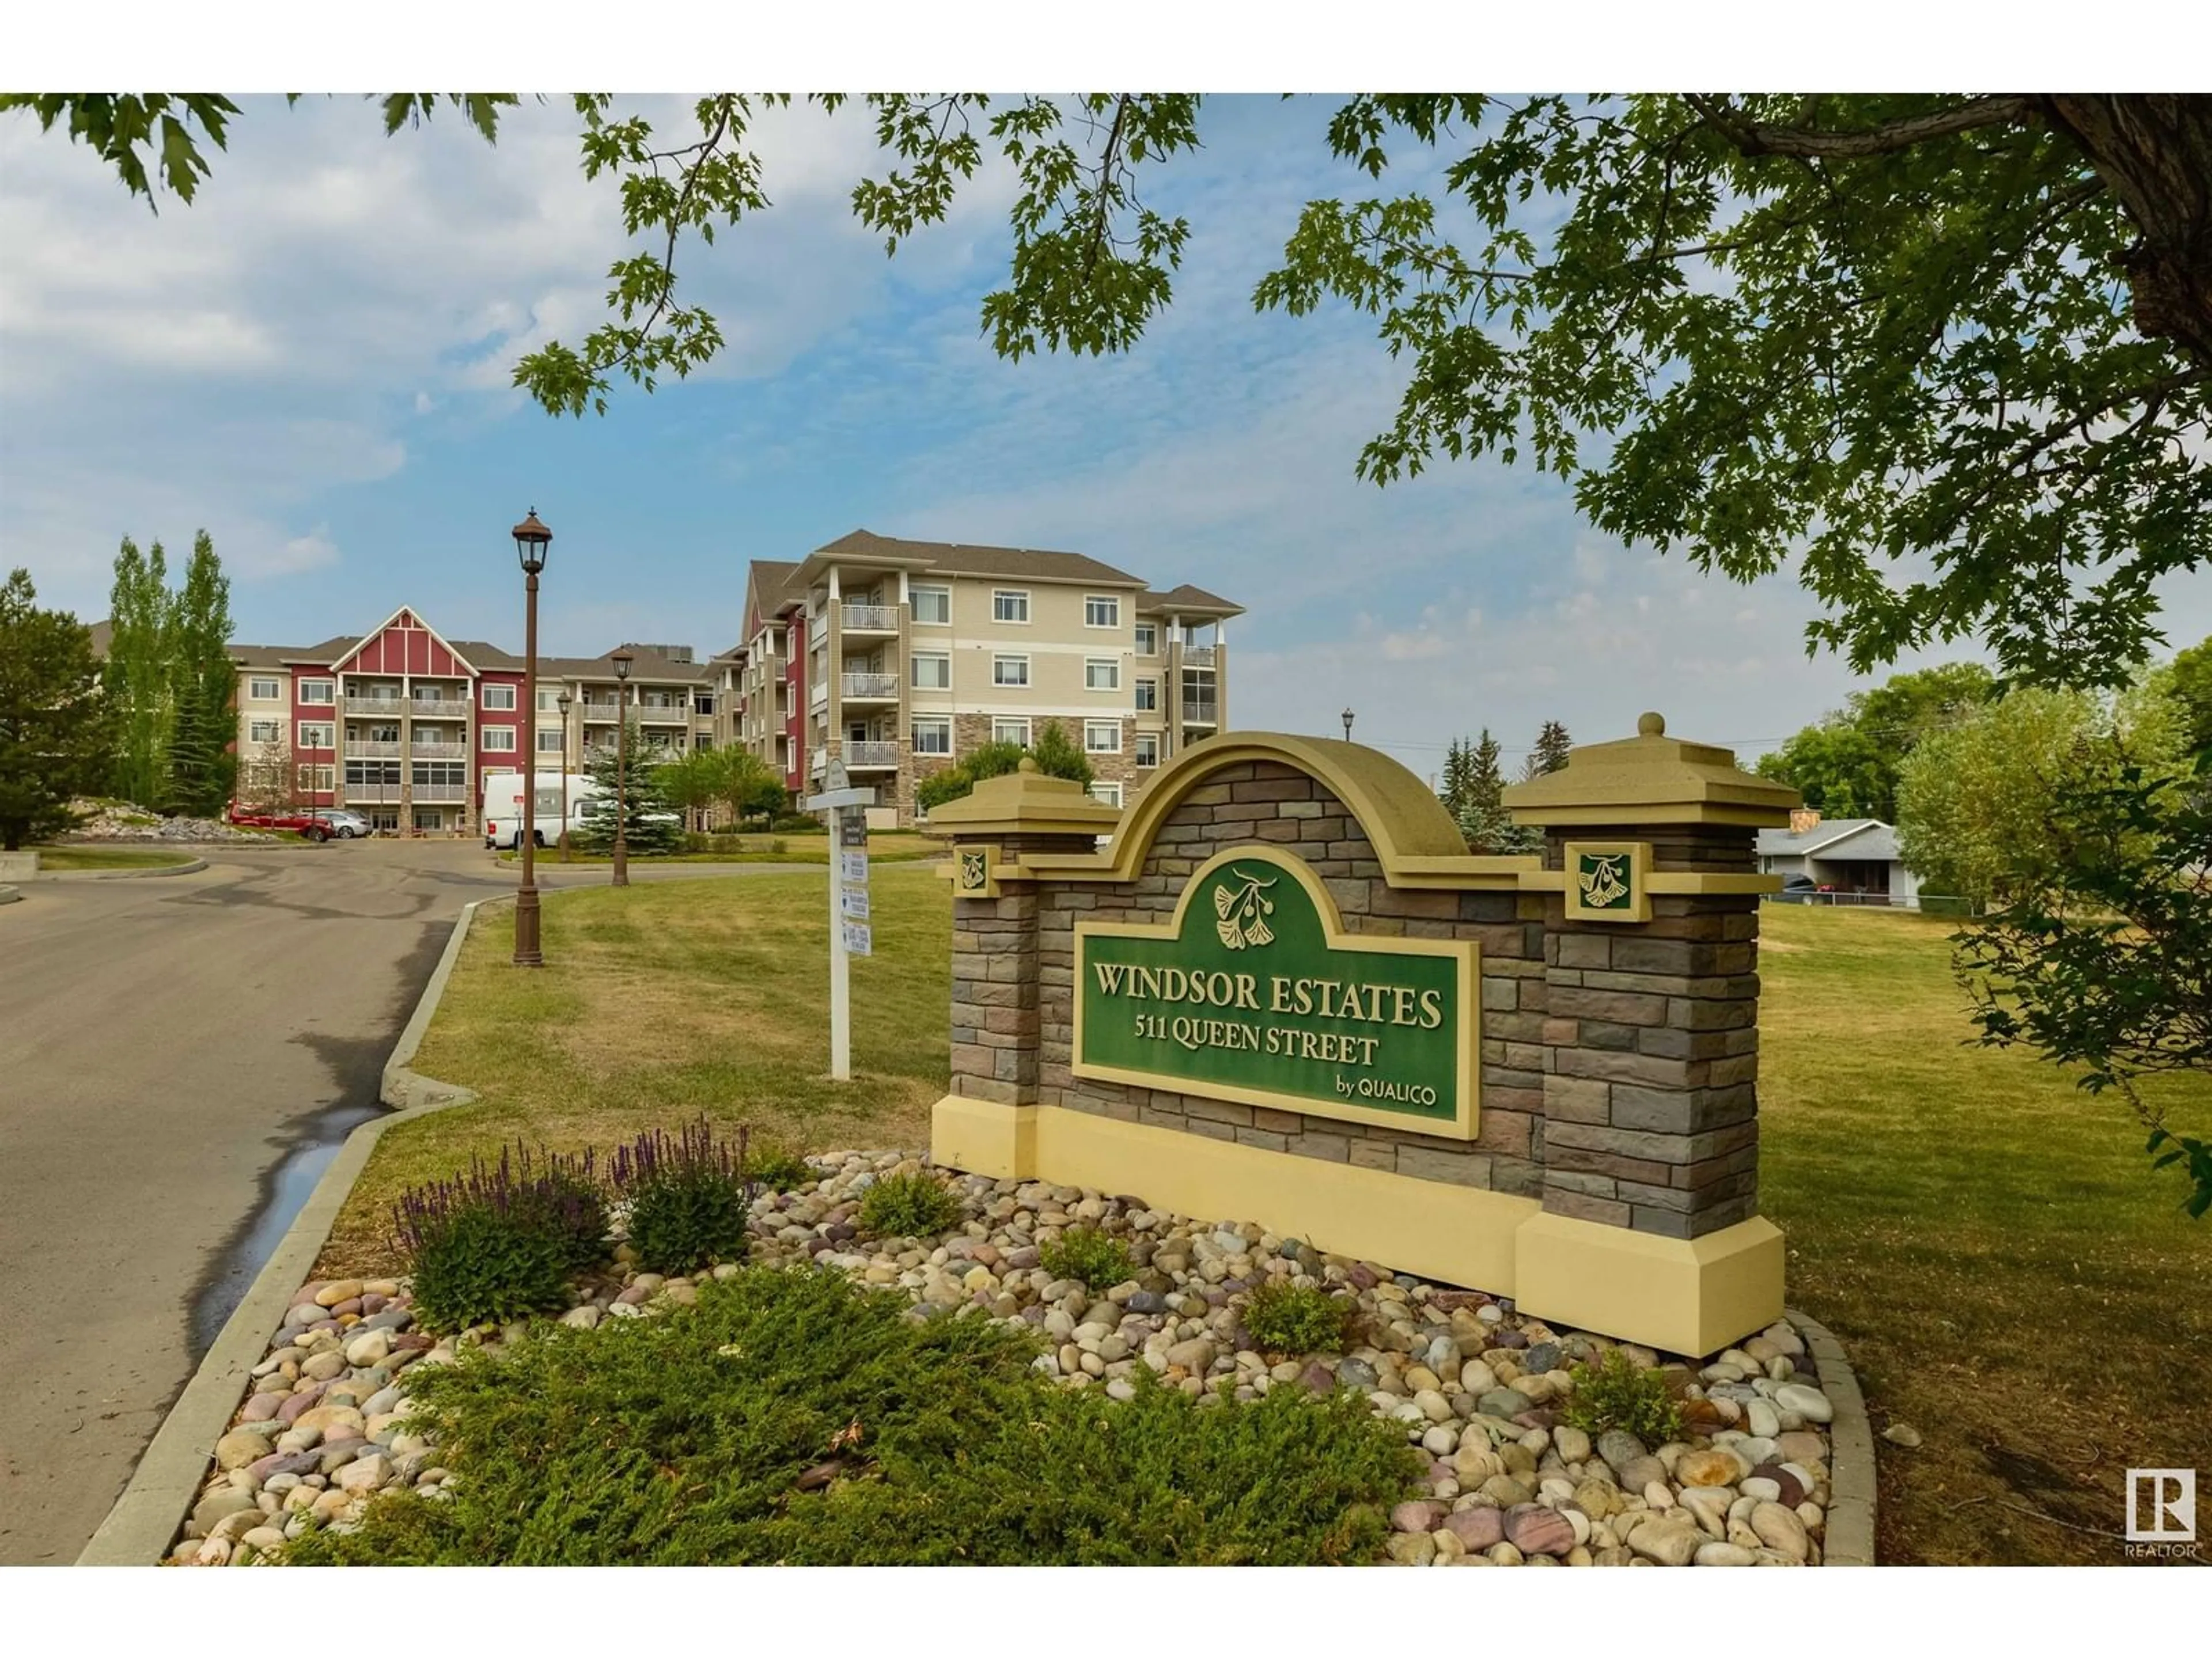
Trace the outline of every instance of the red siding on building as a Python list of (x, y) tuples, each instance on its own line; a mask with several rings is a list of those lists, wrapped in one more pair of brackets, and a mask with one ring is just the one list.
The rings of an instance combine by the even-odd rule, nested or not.
[[(290, 749), (297, 802), (302, 805), (331, 807), (340, 804), (339, 790), (298, 788), (299, 768), (304, 765), (331, 766), (333, 786), (339, 782), (335, 747), (336, 723), (340, 717), (336, 702), (311, 704), (301, 702), (302, 679), (330, 678), (334, 684), (336, 676), (312, 666), (294, 664), (289, 676), (290, 714), (284, 739)], [(299, 744), (300, 723), (304, 720), (331, 724), (333, 731), (334, 745), (309, 750)]]
[[(519, 671), (485, 670), (477, 678), (472, 695), (475, 708), (477, 755), (473, 775), (476, 805), (481, 817), (484, 798), (483, 781), (487, 769), (521, 769), (525, 763), (525, 746), (534, 743), (534, 727), (525, 708), (525, 676)], [(515, 708), (511, 710), (485, 708), (483, 705), (484, 687), (512, 686)], [(484, 733), (495, 728), (515, 732), (514, 750), (492, 750), (484, 746)]]
[(343, 671), (362, 674), (411, 675), (435, 678), (468, 678), (472, 671), (432, 633), (416, 614), (404, 609), (388, 623), (336, 665)]
[(786, 724), (788, 760), (785, 784), (796, 796), (805, 793), (807, 780), (804, 732), (807, 707), (805, 668), (807, 647), (805, 619), (803, 611), (793, 611), (789, 620), (788, 648), (785, 677), (789, 690), (789, 711)]

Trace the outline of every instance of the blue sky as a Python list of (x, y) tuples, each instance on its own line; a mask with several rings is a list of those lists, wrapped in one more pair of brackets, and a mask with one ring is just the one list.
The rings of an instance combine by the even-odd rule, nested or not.
[[(747, 560), (795, 556), (848, 531), (1079, 550), (1164, 585), (1193, 580), (1249, 607), (1231, 631), (1237, 725), (1330, 733), (1349, 704), (1358, 733), (1429, 774), (1453, 734), (1489, 724), (1512, 750), (1554, 715), (1585, 740), (1631, 733), (1641, 708), (1662, 708), (1676, 732), (1759, 750), (1838, 702), (1854, 682), (1833, 659), (1806, 659), (1800, 636), (1811, 608), (1786, 574), (1746, 589), (1621, 546), (1582, 524), (1558, 483), (1492, 462), (1449, 464), (1381, 491), (1352, 476), (1359, 445), (1389, 422), (1402, 379), (1364, 319), (1336, 309), (1303, 320), (1253, 313), (1249, 298), (1307, 199), (1374, 188), (1326, 154), (1327, 99), (1221, 98), (1203, 112), (1204, 150), (1160, 174), (1147, 196), (1195, 227), (1173, 307), (1126, 357), (998, 359), (978, 332), (978, 301), (1004, 275), (1010, 181), (995, 168), (894, 262), (849, 216), (851, 183), (879, 167), (864, 112), (791, 112), (758, 130), (773, 209), (680, 258), (688, 296), (718, 314), (731, 347), (710, 372), (647, 395), (624, 388), (606, 418), (551, 419), (507, 387), (514, 356), (550, 335), (575, 341), (599, 319), (605, 266), (623, 249), (614, 191), (581, 179), (565, 106), (525, 106), (490, 149), (452, 120), (385, 139), (372, 107), (351, 99), (251, 100), (198, 202), (149, 215), (84, 151), (19, 115), (0, 118), (0, 559), (29, 566), (46, 601), (104, 616), (110, 561), (124, 533), (182, 552), (204, 526), (231, 567), (240, 637), (296, 643), (368, 626), (406, 603), (451, 635), (521, 645), (520, 584), (505, 529), (533, 504), (556, 532), (543, 613), (545, 649), (587, 653), (629, 637), (721, 649), (738, 637)], [(2185, 641), (2212, 623), (2197, 595), (2171, 624)], [(680, 101), (647, 100), (672, 133), (690, 125)]]

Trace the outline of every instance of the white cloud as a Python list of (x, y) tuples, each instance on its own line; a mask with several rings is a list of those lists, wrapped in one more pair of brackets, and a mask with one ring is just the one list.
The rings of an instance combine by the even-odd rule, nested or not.
[(247, 580), (295, 575), (337, 564), (341, 556), (337, 547), (329, 538), (328, 526), (319, 524), (309, 533), (286, 540), (271, 551), (250, 544), (242, 554), (234, 554), (228, 562)]

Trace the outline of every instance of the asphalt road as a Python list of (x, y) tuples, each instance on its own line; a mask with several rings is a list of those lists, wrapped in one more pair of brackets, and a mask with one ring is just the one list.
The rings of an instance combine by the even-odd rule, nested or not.
[[(375, 1113), (381, 1068), (465, 902), (512, 890), (517, 876), (476, 842), (379, 841), (268, 849), (202, 848), (209, 870), (176, 878), (27, 883), (21, 902), (0, 907), (0, 1565), (71, 1562), (118, 1496), (162, 1416), (348, 1129)], [(541, 888), (604, 884), (606, 867), (539, 865)], [(632, 871), (647, 881), (782, 867), (682, 866)]]

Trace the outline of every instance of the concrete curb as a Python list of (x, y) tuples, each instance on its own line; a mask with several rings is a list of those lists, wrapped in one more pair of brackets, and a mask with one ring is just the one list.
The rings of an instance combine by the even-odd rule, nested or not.
[(41, 881), (70, 882), (166, 878), (189, 874), (206, 870), (209, 866), (205, 859), (195, 858), (177, 865), (152, 867), (100, 870), (41, 872), (36, 878)]
[(21, 895), (18, 888), (12, 884), (0, 885), (0, 904), (21, 902)]
[(198, 1496), (213, 1452), (301, 1284), (306, 1282), (341, 1209), (383, 1133), (395, 1124), (475, 1098), (473, 1091), (419, 1077), (407, 1068), (439, 1004), (477, 912), (494, 899), (465, 905), (385, 1070), (380, 1097), (399, 1109), (357, 1127), (348, 1137), (187, 1383), (142, 1456), (129, 1483), (75, 1563), (79, 1566), (154, 1565), (167, 1555)]
[(1873, 1434), (1862, 1391), (1838, 1340), (1826, 1328), (1796, 1309), (1785, 1309), (1785, 1316), (1802, 1334), (1819, 1370), (1820, 1386), (1836, 1410), (1829, 1429), (1832, 1447), (1831, 1491), (1822, 1541), (1822, 1565), (1832, 1566), (1876, 1566), (1875, 1520), (1877, 1497), (1876, 1468)]

